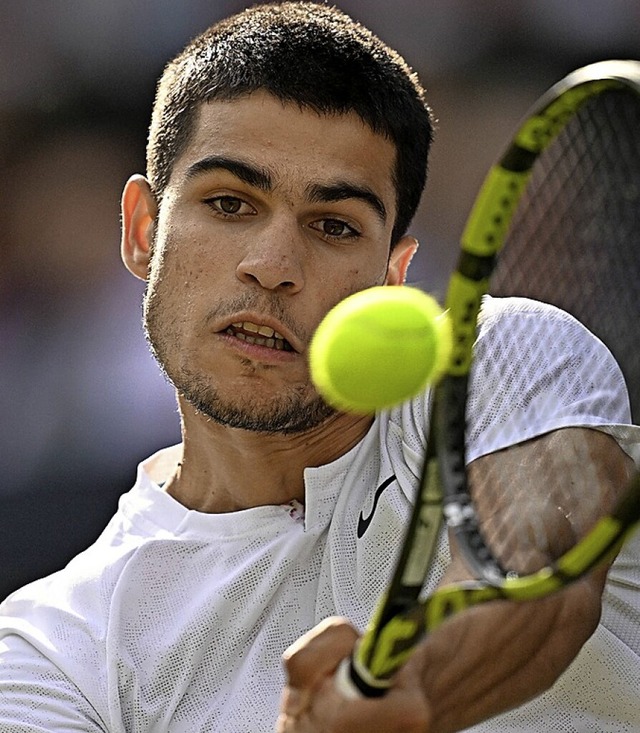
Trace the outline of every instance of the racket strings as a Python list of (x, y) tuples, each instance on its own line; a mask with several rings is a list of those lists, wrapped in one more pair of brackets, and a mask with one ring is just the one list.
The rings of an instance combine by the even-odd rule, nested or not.
[[(588, 101), (537, 160), (514, 217), (490, 287), (493, 295), (531, 298), (559, 306), (600, 337), (617, 358), (630, 386), (636, 390), (632, 397), (635, 411), (640, 410), (640, 356), (636, 346), (640, 332), (639, 319), (630, 316), (637, 313), (640, 300), (640, 101), (636, 94), (613, 90)], [(528, 317), (526, 301), (513, 300), (513, 327), (494, 329), (491, 303), (483, 305), (481, 337), (476, 345), (476, 361), (483, 363), (484, 374), (471, 376), (482, 389), (471, 388), (468, 413), (474, 417), (467, 429), (467, 444), (473, 445), (477, 436), (491, 429), (490, 446), (499, 452), (486, 462), (480, 457), (469, 470), (469, 492), (476, 511), (478, 529), (495, 560), (508, 572), (527, 575), (549, 564), (575, 545), (601, 517), (613, 509), (625, 481), (605, 481), (594, 473), (590, 441), (564, 441), (541, 452), (545, 459), (529, 463), (518, 445), (500, 450), (512, 443), (514, 434), (521, 441), (561, 426), (562, 414), (557, 418), (559, 405), (578, 402), (582, 394), (594, 394), (607, 379), (601, 356), (577, 346), (583, 342), (579, 327), (572, 330), (576, 342), (555, 343), (551, 325)], [(545, 486), (545, 492), (531, 491), (532, 482)], [(485, 404), (478, 404), (478, 394), (490, 395)], [(510, 490), (503, 489), (505, 476)]]
[(617, 359), (627, 380), (634, 417), (640, 417), (640, 353), (636, 346), (640, 332), (637, 319), (629, 316), (637, 311), (640, 300), (640, 103), (635, 93), (611, 90), (587, 102), (550, 147), (538, 158), (492, 279), (491, 292), (497, 295), (521, 295), (552, 303), (571, 313), (604, 341)]

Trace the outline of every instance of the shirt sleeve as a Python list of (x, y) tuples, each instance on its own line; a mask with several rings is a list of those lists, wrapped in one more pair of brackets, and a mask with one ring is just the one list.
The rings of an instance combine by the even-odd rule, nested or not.
[(95, 711), (78, 689), (61, 671), (56, 665), (27, 641), (18, 635), (12, 634), (0, 639), (0, 730), (4, 733), (80, 733), (107, 733), (107, 728), (101, 724)]
[[(572, 316), (552, 306), (521, 298), (493, 299), (484, 300), (476, 346), (476, 355), (470, 379), (468, 410), (468, 460), (564, 427), (592, 427), (616, 434), (619, 426), (628, 426), (631, 420), (628, 395), (622, 372), (607, 347)], [(630, 444), (639, 440), (637, 428), (631, 428)]]

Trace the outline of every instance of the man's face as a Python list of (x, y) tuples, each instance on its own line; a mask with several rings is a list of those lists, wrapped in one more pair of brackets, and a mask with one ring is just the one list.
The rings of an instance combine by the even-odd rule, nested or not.
[(413, 240), (394, 249), (389, 267), (389, 241), (396, 213), (396, 194), (393, 182), (395, 150), (391, 142), (371, 131), (356, 115), (322, 116), (261, 92), (232, 101), (219, 101), (202, 105), (190, 146), (176, 162), (157, 217), (145, 304), (145, 322), (150, 342), (163, 369), (186, 401), (215, 420), (234, 427), (272, 432), (294, 432), (312, 428), (331, 413), (310, 383), (306, 354), (313, 331), (330, 308), (349, 294), (370, 286), (401, 281), (410, 253), (396, 266), (396, 259), (413, 247)]

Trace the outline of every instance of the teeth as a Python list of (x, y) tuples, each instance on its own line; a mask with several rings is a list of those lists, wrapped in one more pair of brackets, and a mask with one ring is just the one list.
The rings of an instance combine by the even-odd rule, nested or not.
[(284, 340), (284, 337), (279, 333), (273, 329), (265, 325), (258, 325), (252, 322), (236, 322), (231, 325), (235, 328), (249, 332), (259, 334), (267, 338), (272, 338)]
[[(259, 327), (252, 323), (248, 322), (233, 323), (231, 327), (227, 329), (227, 333), (235, 337), (248, 343), (275, 349), (288, 351), (292, 350), (290, 346), (283, 337), (271, 328), (264, 326)], [(242, 331), (248, 331), (254, 335), (250, 335)], [(251, 326), (251, 328), (246, 327)]]

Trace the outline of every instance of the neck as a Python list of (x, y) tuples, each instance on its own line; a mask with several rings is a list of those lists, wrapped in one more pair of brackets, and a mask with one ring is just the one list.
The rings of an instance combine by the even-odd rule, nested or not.
[(256, 506), (285, 504), (294, 499), (304, 503), (304, 468), (327, 464), (349, 451), (367, 432), (372, 422), (372, 417), (335, 413), (319, 425), (306, 432), (288, 435), (263, 433), (243, 430), (217, 424), (191, 409), (187, 408), (182, 411), (183, 443), (182, 459), (173, 477), (166, 483), (166, 491), (178, 501), (190, 509), (211, 513), (236, 511)]

